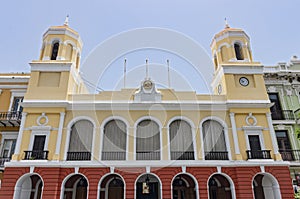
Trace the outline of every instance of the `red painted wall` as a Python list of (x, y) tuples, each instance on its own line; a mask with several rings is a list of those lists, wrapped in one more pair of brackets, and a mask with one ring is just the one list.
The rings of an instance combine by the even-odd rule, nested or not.
[[(33, 171), (42, 177), (44, 183), (43, 194), (43, 199), (59, 199), (60, 197), (61, 184), (66, 177), (71, 174), (74, 174), (75, 170), (74, 168), (55, 168), (36, 167)], [(261, 172), (260, 167), (222, 167), (222, 172), (229, 176), (232, 180), (235, 186), (236, 198), (240, 198), (244, 199), (249, 198), (253, 198), (252, 181), (255, 175)], [(22, 175), (29, 173), (30, 169), (26, 168), (9, 167), (5, 169), (4, 177), (0, 191), (0, 198), (7, 199), (13, 198), (15, 184)], [(281, 167), (265, 167), (265, 171), (273, 175), (277, 180), (280, 186), (282, 198), (289, 199), (293, 199), (293, 190), (289, 171), (288, 167)], [(208, 198), (207, 183), (210, 176), (218, 171), (216, 167), (187, 167), (186, 172), (192, 175), (197, 181), (199, 190), (199, 195), (201, 199)], [(173, 167), (155, 168), (151, 167), (151, 172), (159, 177), (162, 183), (163, 199), (171, 199), (171, 186), (173, 178), (182, 171), (181, 167)], [(110, 173), (110, 168), (80, 168), (78, 172), (87, 177), (89, 185), (88, 196), (89, 194), (89, 199), (97, 198), (99, 182), (104, 175)], [(135, 182), (140, 175), (146, 172), (146, 168), (115, 168), (114, 172), (118, 174), (124, 178), (126, 186), (126, 199), (134, 199), (134, 192)]]

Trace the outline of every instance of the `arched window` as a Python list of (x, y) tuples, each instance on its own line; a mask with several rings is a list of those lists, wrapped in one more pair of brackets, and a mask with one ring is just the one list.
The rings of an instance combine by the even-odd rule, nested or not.
[(87, 190), (88, 184), (87, 179), (83, 176), (79, 174), (77, 174), (72, 176), (65, 182), (62, 192), (63, 190), (63, 198), (66, 199), (74, 199), (74, 198), (86, 199), (87, 197)]
[(112, 120), (107, 123), (104, 128), (103, 142), (102, 159), (103, 160), (125, 160), (126, 158), (126, 142), (127, 138), (126, 131), (126, 124), (120, 120)]
[(70, 138), (69, 145), (69, 149), (67, 155), (67, 160), (91, 160), (92, 141), (93, 139), (93, 125), (90, 121), (86, 120), (80, 120), (75, 123), (71, 128)]
[(225, 137), (224, 132), (224, 128), (219, 122), (212, 120), (208, 120), (203, 123), (202, 129), (204, 146), (205, 158), (207, 160), (228, 160), (228, 153), (226, 147)]
[(196, 188), (195, 181), (189, 176), (184, 174), (180, 174), (174, 178), (172, 185), (172, 189), (173, 195), (172, 199), (196, 199)]
[(161, 185), (157, 177), (151, 174), (145, 174), (141, 176), (140, 176), (136, 182), (135, 195), (136, 193), (136, 199), (161, 199)]
[(229, 182), (224, 176), (217, 174), (215, 174), (210, 178), (208, 183), (209, 187), (209, 198), (212, 199), (217, 199), (221, 198), (228, 199), (232, 199), (232, 192), (231, 190), (232, 188)]
[(42, 195), (43, 184), (42, 180), (38, 175), (34, 174), (30, 175), (24, 176), (17, 182), (15, 189), (14, 198), (18, 199), (19, 198), (30, 198), (41, 199)]
[(275, 177), (269, 174), (260, 174), (256, 175), (252, 182), (255, 199), (266, 198), (281, 198), (281, 196), (278, 182)]
[(171, 159), (174, 160), (194, 160), (193, 140), (191, 126), (186, 122), (182, 120), (176, 120), (171, 123), (169, 127), (170, 139), (170, 143)]
[(100, 185), (100, 190), (99, 199), (123, 199), (124, 197), (124, 183), (122, 179), (117, 175), (113, 174), (106, 176), (102, 181)]
[(59, 46), (59, 42), (55, 42), (52, 46), (51, 60), (56, 60), (58, 55)]
[(234, 46), (235, 53), (237, 61), (238, 60), (244, 60), (244, 58), (241, 45), (239, 43), (235, 43)]
[(136, 160), (159, 160), (160, 158), (160, 132), (159, 127), (157, 123), (149, 119), (148, 120), (144, 120), (140, 122), (137, 126), (136, 141)]

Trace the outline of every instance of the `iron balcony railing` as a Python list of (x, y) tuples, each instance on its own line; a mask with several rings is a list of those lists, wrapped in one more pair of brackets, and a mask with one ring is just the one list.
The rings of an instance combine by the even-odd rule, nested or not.
[(205, 160), (229, 160), (228, 156), (228, 152), (226, 151), (211, 151), (209, 152), (205, 152)]
[(22, 112), (0, 112), (0, 126), (20, 126), (22, 114)]
[(295, 118), (294, 114), (292, 110), (279, 110), (275, 111), (272, 111), (272, 119), (275, 120), (295, 120)]
[(287, 150), (279, 150), (279, 151), (281, 155), (283, 160), (288, 161), (300, 161), (300, 150), (295, 150), (289, 149)]
[(48, 159), (48, 155), (49, 151), (44, 151), (35, 150), (31, 151), (25, 151), (24, 150), (25, 154), (24, 160), (46, 160)]
[(126, 160), (126, 152), (102, 152), (102, 158), (100, 159), (105, 160)]
[(143, 152), (139, 151), (137, 152), (136, 153), (136, 160), (160, 160), (160, 152), (144, 151)]
[(91, 153), (89, 152), (67, 152), (67, 160), (74, 161), (78, 161), (91, 160)]
[(4, 163), (7, 162), (8, 162), (12, 159), (9, 157), (1, 157), (0, 160), (0, 167), (4, 167)]
[(193, 151), (171, 151), (171, 160), (195, 160), (194, 153)]
[(246, 151), (247, 155), (247, 158), (250, 159), (271, 159), (271, 155), (270, 151), (272, 150), (248, 150)]

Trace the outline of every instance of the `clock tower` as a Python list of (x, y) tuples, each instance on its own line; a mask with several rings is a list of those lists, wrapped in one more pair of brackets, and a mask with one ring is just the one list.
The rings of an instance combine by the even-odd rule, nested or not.
[(225, 28), (214, 36), (211, 44), (211, 48), (213, 56), (214, 68), (214, 78), (212, 84), (214, 94), (226, 95), (228, 100), (268, 100), (267, 92), (264, 85), (263, 72), (263, 66), (261, 63), (253, 61), (251, 48), (250, 45), (250, 38), (242, 29), (236, 28), (231, 28), (227, 23)]

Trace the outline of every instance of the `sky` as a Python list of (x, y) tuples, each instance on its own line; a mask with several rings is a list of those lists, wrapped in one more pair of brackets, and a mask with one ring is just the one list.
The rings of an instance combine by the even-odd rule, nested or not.
[[(231, 27), (244, 29), (251, 39), (251, 45), (254, 59), (261, 62), (265, 65), (273, 65), (283, 61), (288, 62), (293, 55), (300, 56), (300, 17), (299, 13), (300, 1), (296, 0), (263, 0), (242, 1), (234, 0), (158, 0), (111, 0), (103, 1), (89, 0), (85, 1), (63, 0), (42, 1), (34, 0), (24, 1), (4, 1), (1, 5), (1, 28), (0, 35), (2, 39), (0, 47), (0, 57), (1, 61), (0, 72), (30, 72), (29, 61), (38, 59), (42, 41), (42, 35), (51, 25), (63, 25), (66, 15), (69, 15), (69, 26), (79, 32), (84, 43), (82, 54), (83, 61), (97, 45), (112, 36), (122, 32), (138, 28), (151, 27), (167, 28), (181, 33), (193, 39), (201, 45), (210, 57), (210, 44), (213, 36), (224, 28), (224, 18), (226, 17)], [(139, 54), (134, 57), (136, 63), (143, 64), (148, 55)], [(164, 54), (158, 58), (153, 57), (155, 62), (163, 64), (168, 57)]]

